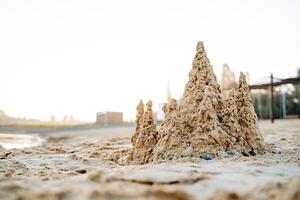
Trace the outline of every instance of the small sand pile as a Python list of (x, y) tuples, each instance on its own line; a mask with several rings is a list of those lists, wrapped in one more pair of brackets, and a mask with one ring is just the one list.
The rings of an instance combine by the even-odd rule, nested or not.
[[(182, 157), (197, 157), (204, 158), (217, 156), (222, 152), (238, 152), (247, 155), (255, 155), (263, 150), (263, 140), (257, 125), (257, 118), (252, 105), (250, 92), (244, 75), (241, 73), (239, 82), (239, 86), (237, 90), (232, 91), (228, 98), (224, 100), (221, 90), (207, 56), (202, 42), (198, 42), (196, 49), (196, 53), (185, 89), (182, 97), (178, 102), (174, 99), (164, 106), (165, 118), (157, 132), (153, 121), (152, 104), (150, 101), (147, 105), (147, 110), (144, 114), (143, 107), (141, 101), (137, 108), (136, 131), (132, 139), (133, 148), (129, 152), (128, 159), (128, 163), (133, 164), (140, 164), (160, 160), (170, 160)], [(141, 117), (143, 115), (141, 122)]]

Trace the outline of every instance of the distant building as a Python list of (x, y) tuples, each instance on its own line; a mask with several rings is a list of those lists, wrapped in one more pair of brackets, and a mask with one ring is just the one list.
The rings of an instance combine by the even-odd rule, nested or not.
[(103, 112), (98, 112), (96, 118), (96, 122), (97, 124), (101, 124), (106, 125), (104, 126), (111, 125), (122, 124), (123, 122), (123, 113), (121, 112), (112, 112), (107, 111)]

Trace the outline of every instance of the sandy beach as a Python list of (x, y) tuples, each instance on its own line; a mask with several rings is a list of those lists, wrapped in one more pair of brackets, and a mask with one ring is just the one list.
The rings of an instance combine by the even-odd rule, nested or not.
[(1, 0), (0, 5), (0, 64), (1, 68), (0, 91), (0, 200), (226, 200), (300, 200), (300, 1), (198, 1), (161, 1), (115, 0), (111, 1), (55, 0)]
[[(247, 157), (237, 154), (209, 160), (198, 158), (183, 158), (178, 160), (164, 161), (159, 161), (152, 164), (140, 165), (124, 165), (123, 159), (131, 146), (130, 139), (134, 131), (134, 127), (95, 128), (96, 129), (47, 132), (41, 135), (46, 140), (39, 145), (20, 149), (0, 149), (0, 199), (131, 199), (295, 199), (299, 199), (300, 183), (300, 120), (277, 120), (274, 125), (267, 121), (258, 121), (267, 147), (266, 152), (262, 155), (251, 156)], [(7, 137), (13, 137), (13, 133), (9, 135), (5, 133)], [(31, 141), (33, 136), (29, 134)]]

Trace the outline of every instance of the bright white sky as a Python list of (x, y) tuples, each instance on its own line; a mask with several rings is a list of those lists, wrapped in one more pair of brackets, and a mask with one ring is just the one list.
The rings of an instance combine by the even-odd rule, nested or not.
[(112, 0), (103, 1), (49, 0), (24, 1), (20, 0), (0, 0), (0, 109), (11, 115), (48, 120), (52, 114), (60, 118), (64, 115), (74, 115), (76, 119), (93, 121), (97, 111), (109, 110), (116, 111), (124, 111), (126, 120), (135, 116), (135, 108), (140, 98), (145, 100), (151, 99), (156, 103), (165, 101), (167, 83), (170, 79), (172, 96), (178, 98), (182, 93), (194, 55), (196, 42), (200, 40), (204, 41), (207, 53), (219, 79), (223, 63), (228, 63), (234, 72), (248, 71), (252, 83), (273, 72), (278, 77), (294, 76), (300, 64), (300, 1), (251, 0), (247, 1), (232, 0), (216, 1), (179, 1), (171, 0), (167, 1), (157, 0), (146, 1)]

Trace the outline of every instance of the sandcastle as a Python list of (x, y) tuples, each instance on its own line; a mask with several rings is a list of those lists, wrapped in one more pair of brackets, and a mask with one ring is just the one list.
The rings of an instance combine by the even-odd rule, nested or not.
[(194, 157), (207, 158), (219, 156), (222, 153), (228, 154), (239, 153), (248, 156), (263, 152), (264, 147), (263, 143), (263, 139), (257, 124), (257, 117), (251, 102), (251, 96), (244, 73), (240, 73), (238, 88), (232, 90), (225, 99), (221, 93), (221, 90), (207, 56), (202, 42), (198, 42), (196, 49), (196, 54), (192, 64), (192, 68), (189, 74), (189, 79), (185, 87), (183, 95), (178, 101), (171, 99), (163, 108), (165, 117), (157, 131), (153, 120), (152, 103), (150, 100), (146, 105), (146, 111), (144, 111), (144, 106), (142, 100), (137, 107), (136, 125), (136, 129), (131, 141), (133, 147), (128, 151), (127, 164), (143, 164), (160, 160), (171, 160), (183, 157)]

